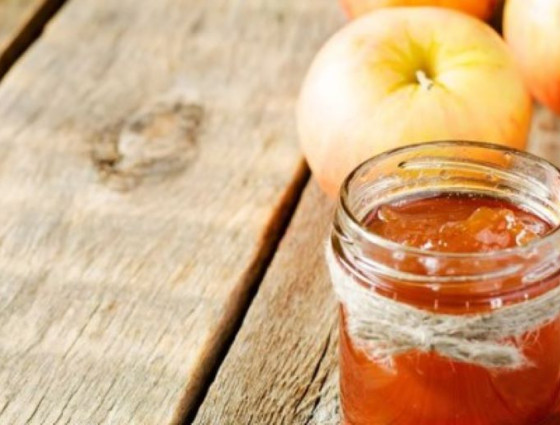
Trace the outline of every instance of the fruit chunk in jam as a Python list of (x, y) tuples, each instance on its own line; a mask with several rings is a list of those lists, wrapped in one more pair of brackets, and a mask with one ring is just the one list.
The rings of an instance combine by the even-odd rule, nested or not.
[(493, 251), (523, 245), (536, 238), (541, 237), (551, 229), (550, 225), (537, 216), (522, 210), (507, 202), (492, 198), (477, 198), (455, 195), (416, 200), (394, 205), (383, 205), (369, 217), (369, 229), (385, 238), (401, 244), (432, 251), (466, 253)]
[[(560, 423), (560, 417), (554, 416), (559, 404), (560, 380), (560, 319), (548, 324), (531, 333), (525, 341), (524, 354), (532, 363), (531, 367), (513, 370), (489, 370), (479, 366), (452, 361), (435, 353), (410, 352), (394, 357), (394, 370), (388, 370), (371, 359), (362, 351), (354, 346), (345, 329), (345, 318), (342, 314), (340, 351), (341, 361), (341, 398), (346, 425), (534, 425)], [(412, 200), (380, 207), (368, 216), (366, 223), (370, 231), (399, 244), (433, 251), (452, 253), (473, 253), (488, 252), (521, 246), (550, 232), (553, 226), (541, 218), (506, 201), (492, 198), (452, 195)], [(408, 301), (420, 307), (421, 301), (415, 302), (414, 295), (409, 295)]]

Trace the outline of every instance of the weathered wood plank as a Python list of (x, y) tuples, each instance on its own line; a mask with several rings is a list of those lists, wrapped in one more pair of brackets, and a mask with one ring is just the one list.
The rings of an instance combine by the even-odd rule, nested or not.
[(556, 115), (548, 109), (537, 104), (533, 117), (528, 150), (533, 153), (547, 159), (556, 165), (560, 167), (560, 117)]
[(0, 77), (4, 74), (19, 56), (39, 34), (44, 26), (64, 2), (64, 0), (0, 0)]
[[(331, 294), (323, 258), (323, 245), (332, 216), (330, 202), (319, 194), (314, 182), (305, 191), (296, 214), (235, 340), (197, 416), (196, 425), (256, 425), (275, 424), (298, 425), (339, 425), (336, 345), (334, 323), (336, 315), (334, 298)], [(560, 118), (539, 106), (535, 112), (530, 138), (530, 150), (560, 165)], [(551, 423), (558, 423), (556, 417)]]
[(283, 240), (229, 353), (197, 416), (195, 425), (294, 424), (328, 424), (336, 411), (331, 403), (318, 404), (322, 395), (336, 395), (333, 374), (336, 364), (337, 311), (323, 259), (323, 245), (332, 216), (333, 203), (325, 198), (314, 183), (307, 188), (286, 236)]
[(60, 11), (39, 40), (25, 53), (0, 86), (0, 424), (177, 424), (193, 405), (264, 269), (306, 175), (297, 145), (293, 122), (293, 104), (301, 78), (315, 50), (341, 19), (335, 4), (325, 7), (324, 0), (157, 0), (72, 0)]

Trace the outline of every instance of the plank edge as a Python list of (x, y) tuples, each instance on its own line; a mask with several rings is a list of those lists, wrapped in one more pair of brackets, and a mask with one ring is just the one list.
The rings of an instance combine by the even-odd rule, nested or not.
[(0, 47), (1, 51), (0, 56), (0, 81), (9, 71), (18, 60), (27, 50), (41, 35), (45, 27), (48, 23), (57, 13), (66, 2), (66, 0), (43, 0), (39, 7), (29, 11), (23, 21), (13, 35), (12, 34), (4, 44)]
[(174, 414), (171, 425), (188, 425), (193, 423), (205, 399), (209, 389), (216, 377), (255, 297), (271, 263), (275, 257), (277, 249), (287, 230), (301, 199), (302, 194), (310, 179), (310, 171), (303, 158), (298, 165), (294, 176), (282, 195), (272, 217), (263, 232), (259, 247), (242, 276), (236, 290), (232, 295), (226, 306), (222, 320), (216, 325), (221, 332), (212, 336), (213, 341), (207, 345), (207, 352), (202, 356), (203, 362), (197, 369), (197, 376), (183, 389), (183, 395)]

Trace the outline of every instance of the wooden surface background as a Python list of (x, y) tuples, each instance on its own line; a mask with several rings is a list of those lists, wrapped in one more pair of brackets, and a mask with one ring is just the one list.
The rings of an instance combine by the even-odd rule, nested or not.
[(323, 259), (323, 247), (333, 213), (333, 206), (313, 182), (306, 190), (294, 218), (264, 279), (241, 328), (201, 408), (195, 424), (306, 424), (337, 425), (337, 406), (332, 397), (336, 393), (336, 378), (337, 311)]
[[(301, 79), (316, 50), (344, 21), (336, 1), (312, 0), (67, 0), (0, 0), (0, 173), (0, 424), (242, 424), (333, 425), (338, 423), (336, 360), (336, 307), (322, 261), (323, 244), (334, 208), (309, 178), (297, 146), (292, 110)], [(560, 164), (560, 121), (545, 109), (536, 110), (530, 148)]]
[(0, 424), (101, 423), (179, 424), (196, 404), (269, 261), (308, 175), (298, 150), (293, 121), (293, 101), (311, 56), (340, 20), (337, 7), (323, 8), (323, 1), (210, 0), (202, 2), (186, 0), (75, 0), (67, 2), (41, 35), (9, 71), (0, 85), (0, 270), (2, 274), (0, 332)]

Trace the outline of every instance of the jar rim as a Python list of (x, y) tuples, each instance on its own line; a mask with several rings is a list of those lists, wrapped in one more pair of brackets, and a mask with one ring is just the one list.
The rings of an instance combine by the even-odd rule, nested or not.
[(348, 224), (367, 241), (383, 248), (398, 250), (404, 254), (427, 256), (435, 258), (457, 259), (462, 260), (493, 259), (516, 255), (526, 255), (556, 239), (560, 239), (560, 225), (556, 225), (550, 232), (539, 238), (532, 240), (525, 245), (484, 252), (475, 252), (469, 253), (436, 251), (404, 245), (386, 238), (373, 232), (358, 219), (349, 205), (350, 185), (355, 176), (366, 167), (374, 165), (397, 154), (411, 152), (429, 147), (468, 147), (488, 149), (493, 151), (514, 154), (544, 166), (555, 172), (560, 177), (560, 168), (543, 158), (525, 151), (491, 143), (461, 140), (444, 140), (423, 142), (393, 149), (374, 156), (360, 163), (345, 179), (339, 192), (339, 208), (348, 220)]

